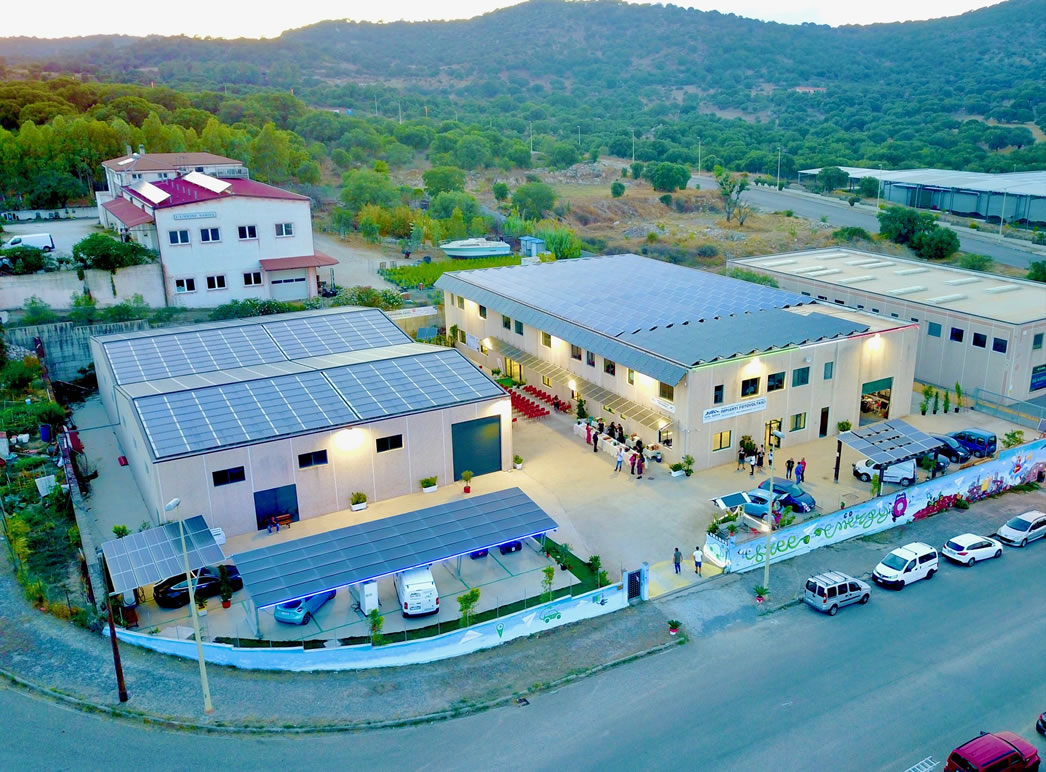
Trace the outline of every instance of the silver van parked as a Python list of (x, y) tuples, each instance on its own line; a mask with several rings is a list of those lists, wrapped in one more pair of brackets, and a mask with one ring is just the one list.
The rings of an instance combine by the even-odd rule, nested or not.
[(805, 584), (804, 601), (818, 611), (834, 616), (840, 607), (856, 603), (866, 604), (870, 598), (870, 589), (869, 585), (857, 579), (838, 572), (830, 571), (809, 578)]

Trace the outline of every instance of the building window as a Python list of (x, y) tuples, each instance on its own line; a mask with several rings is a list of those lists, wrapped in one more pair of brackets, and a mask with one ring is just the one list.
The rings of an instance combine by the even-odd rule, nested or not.
[(1033, 336), (1032, 350), (1039, 350), (1043, 348), (1044, 333), (1038, 333)]
[(523, 335), (523, 329), (524, 327), (522, 322), (518, 320), (515, 320), (514, 325), (514, 330), (517, 335)]
[(987, 338), (985, 334), (975, 332), (973, 335), (972, 345), (975, 347), (986, 348), (987, 342)]
[(942, 326), (938, 323), (932, 322), (928, 322), (927, 335), (934, 337), (941, 337), (942, 333)]
[(236, 467), (212, 472), (212, 479), (214, 487), (219, 487), (221, 486), (245, 481), (245, 468), (242, 466)]
[(595, 354), (591, 351), (586, 351), (586, 364), (591, 367), (595, 367)]
[(964, 329), (952, 327), (950, 334), (950, 340), (954, 342), (962, 342), (964, 337)]
[(616, 365), (614, 361), (604, 358), (604, 373), (612, 376), (616, 374)]
[(542, 376), (541, 381), (542, 379), (542, 385), (546, 387), (551, 387), (551, 381), (549, 377), (547, 376)]
[(573, 360), (581, 361), (582, 357), (582, 350), (578, 345), (571, 344), (570, 349), (570, 355)]
[(226, 277), (223, 275), (214, 275), (206, 277), (207, 290), (217, 290), (226, 289)]
[(551, 341), (552, 339), (550, 334), (546, 332), (541, 332), (541, 342), (543, 346), (551, 348)]
[(478, 311), (479, 317), (485, 319), (487, 318), (487, 310), (485, 306), (479, 304)]
[(993, 338), (993, 352), (1000, 353), (1006, 353), (1007, 349), (1007, 343), (1006, 339), (998, 338)]
[(659, 381), (659, 397), (664, 400), (671, 402), (674, 402), (674, 386)]
[(713, 452), (730, 448), (732, 444), (732, 431), (727, 430), (713, 434)]
[(220, 241), (220, 230), (217, 228), (201, 228), (200, 233), (201, 241), (205, 243), (211, 243)]
[(325, 465), (328, 463), (327, 450), (320, 450), (298, 455), (298, 461), (300, 469), (321, 465)]
[(383, 437), (376, 438), (376, 452), (380, 453), (403, 448), (403, 442), (402, 434)]
[(257, 239), (257, 229), (255, 225), (248, 225), (244, 226), (238, 226), (238, 238), (241, 240), (246, 240)]
[(262, 284), (262, 276), (261, 272), (247, 272), (243, 274), (244, 286), (258, 286)]
[(289, 237), (294, 235), (293, 223), (277, 223), (275, 227), (276, 237)]
[(806, 429), (806, 412), (794, 414), (790, 418), (790, 431), (796, 431)]
[(464, 298), (461, 296), (457, 296), (456, 300), (456, 304), (458, 308), (463, 310), (464, 308)]
[(634, 385), (635, 379), (635, 371), (629, 367), (627, 370), (627, 381), (629, 385)]
[(874, 308), (871, 309), (873, 313), (879, 313), (880, 311), (880, 309), (872, 307)]
[(824, 364), (823, 375), (823, 380), (831, 380), (834, 375), (834, 361), (829, 361)]
[(724, 400), (724, 385), (720, 384), (715, 386), (713, 392), (713, 404), (722, 404)]
[(760, 378), (756, 377), (754, 378), (744, 379), (741, 383), (741, 398), (757, 395), (759, 392)]
[(189, 230), (173, 230), (169, 232), (169, 240), (171, 245), (183, 245), (189, 243)]
[(512, 321), (510, 317), (503, 315), (502, 318), (502, 323), (503, 329), (511, 330), (512, 326)]
[(899, 318), (899, 314), (897, 313), (891, 312), (891, 317), (895, 318)]
[(190, 293), (196, 291), (195, 283), (195, 279), (191, 278), (187, 278), (183, 279), (175, 279), (175, 292), (180, 294), (183, 293)]
[(774, 373), (772, 373), (767, 376), (767, 393), (783, 389), (785, 385), (785, 371)]
[(795, 387), (807, 385), (809, 382), (809, 367), (804, 367), (802, 368), (797, 368), (793, 370), (792, 379), (792, 386)]
[(485, 344), (481, 342), (480, 345), (480, 354), (485, 355), (489, 354), (489, 349)]
[(467, 339), (466, 332), (462, 329), (458, 328), (457, 333), (458, 341), (461, 343), (466, 343)]

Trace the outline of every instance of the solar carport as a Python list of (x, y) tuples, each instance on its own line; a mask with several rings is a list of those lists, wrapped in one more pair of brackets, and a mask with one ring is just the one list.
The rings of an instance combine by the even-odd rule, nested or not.
[(931, 474), (935, 477), (938, 451), (943, 446), (942, 442), (901, 420), (891, 420), (872, 424), (842, 433), (838, 436), (834, 480), (838, 482), (840, 469), (842, 444), (846, 444), (869, 459), (869, 464), (880, 471), (892, 465), (914, 459), (931, 452), (934, 454), (934, 467)]
[(558, 524), (518, 487), (486, 494), (467, 497), (435, 506), (277, 544), (236, 555), (235, 560), (255, 609), (255, 626), (258, 630), (257, 610), (331, 590), (379, 579), (405, 570), (455, 558), (459, 560), (464, 555), (510, 542), (541, 536), (557, 528)]

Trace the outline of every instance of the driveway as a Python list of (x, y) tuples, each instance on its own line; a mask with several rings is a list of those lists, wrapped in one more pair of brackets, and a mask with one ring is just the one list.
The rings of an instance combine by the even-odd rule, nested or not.
[[(335, 282), (339, 287), (369, 286), (379, 289), (398, 289), (386, 281), (377, 273), (381, 263), (394, 264), (403, 264), (407, 262), (402, 260), (397, 261), (376, 248), (359, 247), (330, 234), (314, 232), (313, 238), (316, 249), (338, 260), (339, 264), (334, 267)], [(329, 269), (321, 268), (317, 271), (323, 281), (329, 278)]]

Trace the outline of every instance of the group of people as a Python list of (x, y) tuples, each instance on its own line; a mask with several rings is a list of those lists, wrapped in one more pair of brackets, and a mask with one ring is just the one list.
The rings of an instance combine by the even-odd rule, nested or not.
[[(702, 573), (702, 552), (700, 546), (697, 546), (692, 554), (694, 562), (695, 572), (699, 577)], [(674, 569), (676, 574), (681, 573), (681, 568), (682, 554), (678, 547), (675, 547), (673, 557)]]
[(786, 479), (792, 479), (793, 470), (795, 475), (795, 482), (798, 484), (802, 483), (805, 477), (806, 467), (805, 457), (802, 457), (798, 463), (795, 463), (793, 459), (789, 458), (786, 462)]
[[(622, 426), (611, 421), (608, 427), (601, 418), (594, 427), (591, 423), (586, 424), (586, 443), (591, 445), (594, 452), (598, 452), (600, 439), (605, 435), (620, 443), (615, 458), (615, 472), (622, 472), (626, 454), (626, 436)], [(646, 457), (644, 453), (644, 445), (641, 439), (637, 438), (629, 456), (630, 474), (640, 479), (643, 477), (646, 461)]]
[[(742, 470), (747, 466), (750, 470), (750, 476), (754, 476), (756, 468), (763, 469), (764, 465), (764, 458), (768, 459), (771, 467), (773, 463), (773, 447), (767, 452), (761, 444), (757, 449), (747, 450), (743, 447), (738, 449), (737, 458), (737, 470)], [(796, 484), (801, 483), (805, 477), (806, 467), (805, 456), (797, 464), (791, 457), (785, 462), (786, 479), (792, 479), (794, 471)]]

